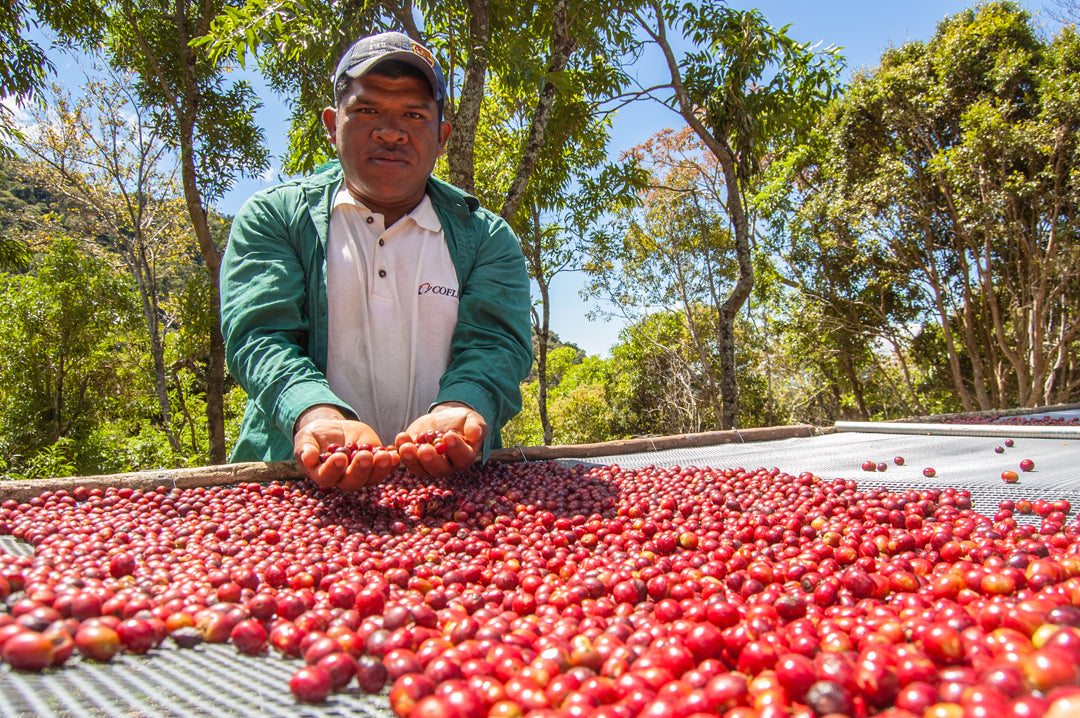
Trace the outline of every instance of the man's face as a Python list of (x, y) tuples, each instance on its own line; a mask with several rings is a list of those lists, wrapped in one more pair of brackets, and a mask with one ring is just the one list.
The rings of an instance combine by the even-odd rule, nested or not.
[(323, 119), (342, 165), (347, 188), (357, 200), (373, 211), (384, 214), (387, 227), (413, 208), (424, 196), (427, 180), (450, 135), (450, 123), (440, 120), (438, 107), (432, 96), (430, 85), (423, 79), (407, 76), (392, 78), (369, 74), (354, 80), (337, 107), (323, 110)]

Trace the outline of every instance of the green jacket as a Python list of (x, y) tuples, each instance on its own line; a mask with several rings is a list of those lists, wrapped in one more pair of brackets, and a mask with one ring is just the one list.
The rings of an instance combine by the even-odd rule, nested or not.
[[(344, 174), (336, 161), (320, 166), (314, 174), (254, 194), (241, 208), (233, 222), (220, 273), (221, 314), (228, 369), (247, 393), (248, 401), (232, 461), (270, 461), (293, 458), (292, 430), (299, 415), (310, 406), (325, 403), (348, 407), (329, 388), (325, 374), (327, 355), (326, 245), (332, 207)], [(426, 190), (442, 225), (459, 284), (458, 317), (451, 344), (451, 363), (442, 377), (436, 402), (462, 401), (481, 413), (489, 427), (482, 457), (500, 445), (500, 428), (521, 409), (520, 382), (527, 376), (532, 362), (529, 281), (518, 239), (505, 221), (479, 206), (479, 201), (447, 183), (431, 177)]]

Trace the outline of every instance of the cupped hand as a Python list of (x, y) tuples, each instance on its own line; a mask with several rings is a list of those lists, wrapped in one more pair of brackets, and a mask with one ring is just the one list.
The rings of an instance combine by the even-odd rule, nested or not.
[[(304, 473), (321, 487), (354, 491), (365, 486), (377, 484), (387, 478), (398, 467), (399, 457), (396, 451), (380, 450), (382, 443), (376, 433), (367, 424), (345, 416), (333, 406), (317, 406), (306, 410), (297, 421), (294, 436), (294, 455)], [(345, 453), (332, 453), (320, 463), (320, 455), (327, 451), (329, 445), (345, 446), (351, 442), (370, 445), (372, 450), (357, 450), (350, 460)]]
[[(435, 406), (429, 413), (416, 419), (407, 429), (396, 437), (395, 442), (402, 462), (409, 471), (420, 477), (449, 475), (465, 470), (474, 464), (480, 455), (488, 429), (486, 423), (481, 415), (466, 405), (456, 402), (449, 402)], [(427, 431), (442, 432), (445, 453), (439, 453), (432, 443), (415, 443), (414, 438)]]

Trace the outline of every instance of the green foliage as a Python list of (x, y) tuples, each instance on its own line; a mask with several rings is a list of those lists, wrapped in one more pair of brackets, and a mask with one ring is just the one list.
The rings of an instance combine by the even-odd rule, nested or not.
[[(14, 99), (20, 104), (30, 101), (37, 101), (55, 67), (43, 49), (27, 36), (35, 18), (56, 29), (63, 43), (77, 36), (92, 44), (99, 35), (102, 19), (98, 7), (91, 3), (73, 2), (69, 0), (10, 0), (0, 5), (0, 99)], [(6, 143), (10, 139), (18, 139), (23, 135), (15, 125), (13, 113), (6, 104), (0, 102), (0, 156), (11, 155)]]
[[(554, 431), (553, 444), (562, 445), (599, 442), (622, 437), (615, 392), (617, 368), (613, 360), (596, 357), (581, 357), (574, 346), (560, 346), (549, 353), (549, 411)], [(535, 446), (543, 444), (543, 430), (539, 417), (537, 400), (538, 382), (534, 379), (522, 384), (523, 410), (503, 428), (503, 446)]]
[[(75, 442), (63, 449), (67, 460), (80, 472), (93, 466), (93, 448), (87, 444), (99, 421), (118, 409), (125, 410), (133, 388), (146, 386), (137, 361), (132, 363), (133, 351), (141, 348), (136, 329), (138, 309), (131, 287), (123, 278), (113, 274), (104, 262), (79, 252), (76, 243), (62, 236), (50, 243), (47, 252), (35, 261), (32, 274), (6, 277), (0, 299), (4, 308), (0, 315), (0, 432), (4, 455), (21, 457), (32, 472), (37, 453), (63, 439)], [(43, 459), (43, 466), (56, 466), (54, 459)]]
[(394, 3), (387, 4), (357, 0), (335, 3), (298, 0), (248, 0), (240, 5), (225, 4), (204, 35), (193, 40), (193, 45), (204, 50), (211, 61), (224, 62), (234, 58), (243, 68), (249, 54), (255, 57), (259, 68), (271, 86), (292, 110), (289, 132), (289, 148), (284, 171), (290, 174), (307, 172), (333, 156), (333, 148), (329, 143), (319, 115), (322, 108), (333, 104), (331, 78), (338, 59), (347, 47), (361, 35), (390, 28)]
[(108, 20), (105, 44), (110, 66), (136, 73), (135, 86), (141, 106), (155, 112), (157, 130), (175, 151), (184, 152), (189, 135), (194, 159), (194, 178), (201, 200), (208, 204), (220, 198), (233, 184), (237, 175), (256, 177), (269, 165), (263, 130), (255, 122), (255, 112), (262, 104), (250, 84), (242, 80), (227, 82), (227, 73), (232, 69), (228, 62), (216, 60), (205, 51), (187, 46), (200, 28), (206, 26), (228, 6), (225, 1), (217, 0), (211, 3), (180, 3), (175, 7), (151, 3), (138, 6), (125, 2), (114, 5), (102, 3)]
[[(189, 246), (184, 260), (171, 259), (171, 271), (164, 276), (161, 324), (169, 328), (167, 345), (172, 429), (180, 439), (181, 451), (172, 449), (153, 390), (154, 370), (135, 286), (115, 254), (100, 250), (107, 242), (75, 241), (74, 232), (94, 226), (86, 214), (68, 212), (72, 206), (26, 173), (26, 164), (14, 160), (5, 166), (7, 196), (0, 192), (0, 224), (6, 236), (30, 236), (41, 251), (27, 276), (4, 275), (3, 306), (11, 308), (0, 323), (0, 379), (9, 390), (0, 390), (0, 450), (6, 458), (1, 471), (8, 478), (117, 473), (153, 468), (208, 464), (204, 386), (210, 321), (207, 277)], [(52, 420), (60, 363), (64, 362), (64, 403), (72, 420), (57, 440)], [(228, 405), (229, 443), (234, 442), (243, 408), (243, 392), (234, 388)], [(229, 225), (211, 216), (211, 224), (222, 242)], [(154, 255), (164, 264), (166, 252), (160, 248)], [(70, 318), (74, 331), (64, 324)]]
[[(41, 49), (22, 37), (32, 13), (67, 37), (102, 47), (113, 64), (139, 73), (133, 88), (177, 150), (191, 109), (196, 200), (220, 198), (238, 172), (254, 174), (266, 165), (251, 87), (226, 74), (252, 58), (292, 110), (289, 172), (307, 169), (331, 154), (317, 112), (331, 101), (329, 76), (341, 51), (358, 36), (381, 29), (402, 29), (432, 46), (452, 80), (448, 115), (460, 108), (465, 67), (481, 55), (488, 61), (480, 119), (475, 129), (476, 192), (489, 208), (501, 206), (531, 151), (536, 162), (514, 223), (538, 285), (588, 260), (594, 300), (610, 301), (630, 323), (608, 360), (589, 356), (549, 335), (547, 402), (556, 445), (717, 429), (717, 381), (737, 377), (740, 426), (830, 422), (838, 418), (876, 419), (1073, 398), (1080, 383), (1079, 252), (1080, 147), (1080, 39), (1072, 28), (1044, 38), (1015, 2), (984, 2), (943, 21), (933, 37), (893, 48), (838, 95), (839, 54), (798, 43), (755, 10), (734, 10), (718, 0), (568, 3), (572, 46), (565, 68), (552, 72), (554, 3), (489, 2), (490, 42), (473, 37), (467, 3), (267, 0), (178, 4), (107, 2), (84, 5), (19, 0), (0, 9), (0, 96), (34, 98), (52, 71)], [(132, 285), (95, 255), (114, 256), (102, 232), (90, 251), (74, 250), (69, 237), (94, 222), (11, 161), (0, 169), (0, 267), (24, 273), (32, 246), (40, 250), (27, 274), (3, 274), (0, 297), (0, 469), (5, 477), (36, 477), (206, 463), (208, 455), (205, 385), (216, 317), (206, 265), (184, 241), (161, 285), (170, 417), (166, 427), (151, 390), (152, 368)], [(616, 106), (642, 42), (628, 35), (629, 18), (642, 22), (651, 13), (692, 46), (675, 60), (679, 80), (655, 92), (704, 130), (665, 132), (620, 164), (606, 161), (609, 124), (600, 108)], [(503, 430), (505, 446), (543, 443), (535, 375), (523, 384), (524, 410)], [(722, 371), (721, 309), (752, 262), (752, 295), (728, 314), (735, 347), (731, 372)], [(555, 89), (543, 147), (528, 146), (538, 96)], [(245, 404), (241, 388), (226, 387), (226, 443), (234, 443)], [(212, 244), (223, 246), (228, 224), (210, 214)], [(195, 33), (213, 31), (189, 46), (176, 17)], [(746, 202), (745, 227), (732, 216), (733, 200)], [(592, 233), (590, 254), (578, 243)]]
[(21, 271), (26, 269), (32, 259), (32, 253), (25, 239), (28, 233), (32, 231), (40, 219), (41, 211), (38, 201), (40, 197), (35, 187), (23, 178), (24, 167), (22, 162), (14, 157), (0, 157), (0, 270)]
[(680, 63), (685, 88), (692, 107), (704, 108), (704, 120), (714, 136), (729, 144), (737, 158), (740, 181), (747, 182), (758, 170), (758, 161), (774, 146), (789, 144), (807, 134), (828, 102), (839, 92), (838, 75), (844, 63), (835, 47), (817, 51), (808, 43), (797, 43), (788, 34), (788, 27), (775, 28), (758, 10), (735, 10), (718, 1), (699, 3), (669, 4), (666, 8), (667, 19), (700, 49), (687, 53)]
[[(832, 356), (818, 364), (839, 395), (850, 390), (862, 415), (875, 415), (874, 386), (888, 389), (891, 404), (919, 414), (941, 405), (945, 386), (965, 410), (1067, 402), (1080, 377), (1071, 355), (1080, 326), (1077, 305), (1080, 175), (1074, 169), (1080, 161), (1076, 33), (1069, 28), (1044, 43), (1027, 14), (1011, 1), (981, 4), (944, 20), (930, 41), (909, 43), (886, 53), (878, 69), (859, 75), (831, 109), (803, 156), (783, 175), (800, 187), (801, 201), (785, 226), (792, 244), (786, 252), (790, 281), (820, 306), (817, 325), (807, 327), (808, 334), (832, 344)], [(936, 351), (927, 355), (917, 337), (932, 335)], [(891, 362), (901, 369), (893, 375), (883, 369)], [(862, 378), (859, 366), (875, 369)]]

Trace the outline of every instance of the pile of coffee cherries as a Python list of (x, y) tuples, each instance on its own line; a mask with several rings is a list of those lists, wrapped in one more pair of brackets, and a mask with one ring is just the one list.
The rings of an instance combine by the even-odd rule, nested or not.
[(288, 687), (300, 702), (334, 701), (335, 691), (381, 693), (401, 718), (702, 718), (847, 717), (928, 718), (1059, 718), (1080, 715), (1080, 530), (1067, 501), (1041, 502), (1037, 524), (1017, 524), (1017, 502), (1005, 502), (993, 517), (977, 514), (967, 493), (953, 489), (861, 490), (854, 480), (767, 469), (569, 467), (547, 463), (487, 464), (451, 478), (421, 480), (401, 470), (383, 484), (353, 493), (319, 489), (307, 481), (185, 489), (78, 489), (0, 503), (0, 531), (32, 544), (33, 557), (0, 553), (0, 657), (12, 670), (41, 671), (83, 661), (107, 661), (120, 652), (155, 654), (166, 640), (182, 647), (224, 642), (253, 657), (274, 652), (297, 661)]

